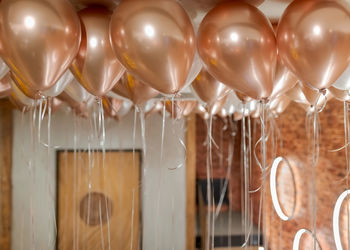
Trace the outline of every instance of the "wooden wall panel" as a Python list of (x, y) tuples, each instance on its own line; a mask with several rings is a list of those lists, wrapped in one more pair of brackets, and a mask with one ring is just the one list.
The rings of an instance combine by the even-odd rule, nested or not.
[[(58, 250), (79, 249), (107, 249), (110, 241), (111, 249), (126, 250), (134, 250), (139, 249), (140, 237), (140, 190), (139, 186), (140, 176), (140, 152), (136, 152), (134, 156), (132, 152), (107, 152), (106, 155), (104, 165), (102, 152), (92, 152), (91, 156), (86, 152), (81, 152), (76, 155), (72, 152), (61, 152), (58, 157), (59, 161), (58, 171), (59, 175), (58, 188)], [(75, 168), (74, 162), (77, 163)]]
[(13, 119), (12, 110), (9, 105), (1, 105), (5, 102), (2, 102), (0, 106), (0, 118), (1, 122), (0, 129), (0, 136), (1, 140), (0, 145), (0, 249), (5, 250), (11, 250), (11, 227), (12, 205), (12, 149), (13, 127)]

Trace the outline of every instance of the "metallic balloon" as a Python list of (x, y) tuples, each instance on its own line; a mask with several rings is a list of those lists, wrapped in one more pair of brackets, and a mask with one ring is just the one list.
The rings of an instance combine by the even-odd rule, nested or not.
[[(218, 4), (226, 1), (228, 0), (180, 0), (180, 2), (184, 7), (191, 17), (193, 19), (200, 19), (200, 17), (216, 6)], [(247, 3), (257, 6), (261, 4), (265, 0), (246, 0)], [(240, 1), (238, 0), (237, 0), (235, 1)]]
[(277, 35), (277, 39), (279, 54), (284, 64), (305, 84), (312, 86), (317, 89), (323, 89), (327, 88), (335, 82), (349, 65), (350, 61), (350, 13), (347, 7), (341, 1), (327, 0), (295, 0), (288, 6), (281, 19), (278, 28)]
[(9, 73), (10, 73), (12, 79), (17, 86), (21, 91), (24, 94), (31, 99), (35, 99), (34, 100), (45, 98), (44, 97), (40, 91), (34, 90), (30, 88), (27, 88), (27, 86), (23, 84), (23, 82), (21, 80), (14, 72), (10, 71)]
[(35, 101), (32, 99), (28, 97), (22, 92), (11, 78), (10, 84), (11, 84), (12, 91), (9, 97), (9, 99), (15, 107), (16, 107), (20, 110), (27, 110), (35, 106)]
[(285, 93), (285, 95), (295, 102), (302, 105), (303, 107), (306, 106), (315, 106), (317, 101), (317, 107), (323, 106), (325, 102), (326, 102), (332, 98), (332, 94), (327, 90), (323, 91), (324, 95), (317, 90), (311, 88), (303, 84), (299, 83), (292, 88), (292, 89)]
[(145, 109), (145, 118), (147, 118), (153, 114), (156, 113), (162, 114), (163, 106), (164, 108), (164, 103), (162, 101), (158, 101), (154, 103), (152, 103), (152, 107), (147, 107), (148, 103), (146, 104)]
[(194, 109), (193, 112), (197, 114), (204, 120), (208, 120), (210, 117), (210, 116), (206, 109), (202, 104), (198, 103)]
[(227, 114), (229, 115), (233, 115), (236, 110), (238, 109), (239, 105), (241, 105), (241, 102), (237, 97), (235, 93), (236, 92), (230, 92), (227, 97), (227, 99), (223, 107), (223, 109), (225, 109)]
[(218, 113), (217, 115), (222, 118), (226, 118), (230, 115), (228, 114), (226, 109), (222, 108)]
[(350, 65), (343, 73), (335, 82), (333, 85), (336, 88), (340, 90), (350, 90)]
[(242, 103), (247, 103), (253, 100), (254, 100), (254, 99), (238, 91), (237, 92), (236, 90), (235, 95)]
[(214, 115), (218, 114), (222, 108), (223, 108), (225, 104), (227, 99), (227, 95), (219, 99), (214, 103), (211, 105), (206, 107), (207, 110), (209, 114)]
[[(298, 103), (298, 105), (304, 109), (307, 113), (314, 113), (316, 109), (315, 110), (315, 106), (308, 104), (302, 103)], [(323, 110), (325, 106), (326, 102), (325, 104), (326, 99), (324, 98), (323, 97), (317, 106), (317, 112), (319, 112)], [(330, 94), (329, 96), (328, 94), (327, 101), (333, 98), (333, 95)]]
[(94, 97), (86, 91), (76, 80), (77, 79), (73, 79), (66, 87), (64, 91), (68, 96), (74, 100), (79, 103), (86, 102), (87, 102)]
[(121, 109), (123, 102), (124, 101), (119, 99), (108, 97), (103, 97), (102, 100), (103, 107), (104, 111), (107, 116), (112, 118), (116, 118), (119, 110)]
[(197, 43), (199, 54), (208, 70), (216, 79), (234, 89), (254, 99), (258, 100), (269, 97), (273, 88), (273, 80), (276, 62), (277, 53), (275, 36), (269, 21), (257, 8), (246, 3), (237, 1), (230, 1), (218, 5), (208, 13), (201, 24), (198, 33), (198, 39)]
[(343, 90), (336, 88), (332, 86), (328, 88), (328, 89), (333, 96), (337, 99), (344, 102), (350, 102), (350, 90)]
[[(52, 97), (54, 98), (48, 98), (44, 100), (44, 104), (49, 103), (50, 107), (51, 113), (52, 114), (59, 110), (62, 106), (65, 103), (62, 100), (56, 97)], [(50, 109), (46, 108), (45, 115), (48, 115), (49, 110)]]
[(212, 106), (216, 102), (221, 99), (225, 97), (231, 90), (231, 89), (211, 76), (207, 70), (203, 69), (201, 71), (193, 82), (192, 84), (192, 88), (194, 91), (203, 102), (207, 103), (208, 106)]
[(64, 91), (66, 87), (70, 82), (74, 80), (74, 76), (72, 74), (69, 70), (67, 70), (54, 86), (49, 89), (45, 91), (43, 91), (42, 95), (48, 97), (54, 97), (59, 95)]
[(16, 84), (23, 93), (28, 97), (32, 99), (41, 99), (47, 97), (54, 97), (59, 95), (63, 92), (66, 87), (74, 78), (73, 74), (68, 70), (67, 70), (55, 85), (49, 89), (42, 92), (36, 92), (29, 88), (22, 89), (20, 85), (18, 84), (19, 78), (12, 72), (8, 73), (12, 76), (11, 77)]
[(160, 101), (155, 99), (151, 99), (149, 100), (143, 105), (143, 109), (144, 113), (146, 113), (153, 109), (153, 108), (158, 102), (162, 102)]
[(318, 105), (321, 103), (327, 102), (330, 97), (331, 97), (331, 93), (326, 88), (322, 93), (315, 89), (313, 89), (308, 86), (304, 84), (300, 84), (301, 89), (306, 98), (311, 105), (313, 106), (317, 104)]
[(139, 105), (144, 103), (150, 99), (156, 97), (159, 93), (159, 92), (145, 84), (131, 75), (130, 73), (125, 73), (119, 82), (113, 87), (112, 91), (117, 94), (130, 100), (136, 105)]
[(238, 111), (234, 113), (233, 117), (234, 121), (238, 121), (242, 119), (244, 115), (243, 114), (242, 112), (238, 112)]
[(0, 79), (0, 98), (5, 98), (11, 95), (12, 90), (11, 83), (11, 75), (12, 74), (8, 73)]
[(5, 62), (0, 58), (0, 79), (4, 77), (9, 71), (9, 69)]
[(255, 110), (250, 114), (251, 117), (255, 119), (256, 119), (260, 118), (262, 110), (262, 105), (259, 103), (258, 103)]
[(310, 104), (304, 94), (301, 87), (301, 83), (297, 83), (294, 87), (285, 93), (286, 97), (287, 96), (293, 101), (297, 103), (300, 103), (310, 105)]
[(166, 109), (169, 113), (172, 119), (181, 119), (191, 114), (193, 110), (194, 110), (198, 103), (197, 101), (182, 100), (178, 100), (172, 101), (169, 100), (165, 102)]
[(139, 0), (122, 1), (115, 10), (111, 20), (110, 30), (112, 45), (120, 61), (127, 69), (132, 74), (139, 79), (148, 84), (153, 88), (164, 94), (176, 94), (184, 87), (191, 68), (195, 52), (195, 37), (193, 28), (189, 18), (184, 10), (178, 2), (170, 0), (151, 0), (147, 1)]
[(283, 95), (281, 95), (270, 101), (269, 105), (269, 109), (274, 113), (278, 115), (279, 114), (283, 113), (289, 105), (291, 101), (292, 100), (288, 97)]
[(191, 69), (189, 73), (185, 84), (183, 88), (184, 89), (190, 86), (192, 83), (196, 78), (200, 72), (202, 70), (203, 66), (202, 62), (198, 54), (199, 53), (195, 53), (195, 54)]
[(241, 113), (245, 116), (249, 116), (256, 110), (258, 105), (257, 106), (257, 101), (253, 100), (252, 100), (248, 102), (240, 102), (240, 104), (236, 107), (235, 111)]
[(64, 91), (58, 96), (56, 97), (59, 99), (65, 102), (75, 113), (77, 115), (81, 117), (87, 118), (88, 116), (87, 103), (85, 102), (78, 102), (70, 96)]
[(125, 70), (125, 68), (121, 65), (113, 51), (109, 38), (109, 26), (110, 18), (112, 13), (106, 9), (99, 7), (92, 7), (83, 10), (78, 13), (82, 23), (82, 40), (78, 54), (71, 66), (71, 70), (81, 85), (90, 93), (96, 96), (101, 97), (107, 94), (119, 80), (122, 76)]
[(118, 120), (120, 120), (129, 113), (133, 106), (133, 103), (130, 101), (124, 100), (121, 107), (117, 113), (117, 117), (115, 118)]
[(284, 66), (281, 61), (279, 57), (278, 59), (274, 81), (274, 83), (273, 90), (271, 94), (270, 99), (273, 99), (283, 94), (294, 87), (297, 84), (298, 80), (296, 76), (285, 66)]
[(16, 82), (22, 90), (30, 89), (33, 92), (39, 92), (47, 90), (55, 84), (68, 68), (76, 55), (79, 47), (81, 30), (79, 20), (71, 4), (66, 0), (25, 0), (4, 0), (1, 2), (0, 15), (0, 55), (17, 77)]

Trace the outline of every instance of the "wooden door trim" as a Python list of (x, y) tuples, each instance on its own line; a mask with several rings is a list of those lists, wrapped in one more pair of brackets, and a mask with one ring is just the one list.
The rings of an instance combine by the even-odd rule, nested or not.
[(196, 217), (196, 206), (195, 202), (196, 192), (196, 160), (196, 114), (191, 114), (187, 119), (186, 144), (186, 250), (195, 250), (196, 246), (196, 237), (195, 233)]
[(1, 135), (0, 152), (0, 178), (1, 176), (0, 183), (1, 196), (0, 203), (0, 249), (9, 250), (11, 249), (11, 234), (12, 212), (12, 167), (13, 125), (13, 116), (12, 109), (7, 106), (0, 105), (0, 113), (1, 121), (0, 131)]

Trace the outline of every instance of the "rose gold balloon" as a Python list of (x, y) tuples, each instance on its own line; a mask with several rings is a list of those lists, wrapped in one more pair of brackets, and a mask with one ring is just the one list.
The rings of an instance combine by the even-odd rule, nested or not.
[(14, 95), (10, 95), (9, 98), (10, 103), (17, 109), (23, 112), (28, 112), (32, 107), (33, 106), (28, 106), (24, 104)]
[(193, 109), (194, 113), (198, 114), (203, 120), (207, 120), (211, 117), (210, 116), (206, 109), (202, 104), (198, 103), (194, 109), (194, 111)]
[(315, 106), (317, 101), (317, 106), (322, 106), (324, 103), (332, 98), (330, 91), (326, 90), (325, 95), (320, 93), (319, 91), (311, 88), (303, 84), (299, 83), (295, 85), (296, 86), (284, 94), (289, 97), (292, 100), (300, 104), (308, 106)]
[(251, 117), (255, 119), (261, 118), (260, 117), (262, 111), (262, 107), (261, 105), (257, 105), (256, 109), (251, 113)]
[(324, 90), (324, 94), (320, 93), (318, 90), (310, 88), (310, 87), (304, 84), (300, 84), (302, 90), (306, 98), (311, 105), (316, 105), (316, 101), (318, 104), (326, 102), (327, 101), (332, 98), (332, 95), (329, 90)]
[(65, 102), (78, 116), (86, 118), (88, 117), (87, 106), (88, 105), (84, 102), (78, 102), (68, 95), (67, 93), (63, 92), (57, 98)]
[(112, 91), (117, 94), (123, 97), (130, 99), (135, 105), (139, 105), (144, 103), (150, 99), (154, 98), (155, 97), (159, 94), (159, 92), (138, 80), (128, 73), (125, 73), (120, 81), (113, 87)]
[(201, 71), (193, 82), (192, 87), (195, 92), (201, 100), (208, 104), (207, 105), (211, 106), (217, 101), (221, 99), (228, 94), (231, 90), (230, 88), (218, 81), (212, 76), (204, 69), (201, 70)]
[(152, 108), (147, 112), (146, 111), (145, 118), (147, 118), (153, 114), (156, 113), (162, 113), (163, 107), (164, 105), (162, 101), (157, 101), (159, 102), (156, 102)]
[(218, 100), (213, 104), (207, 107), (208, 113), (212, 115), (215, 115), (219, 113), (222, 109), (224, 106), (227, 99), (227, 95)]
[(191, 114), (191, 113), (195, 108), (198, 102), (197, 101), (193, 101), (181, 100), (182, 101), (175, 100), (173, 104), (173, 102), (168, 100), (168, 101), (165, 102), (166, 108), (166, 109), (170, 114), (172, 118), (176, 119), (180, 119), (187, 116)]
[(280, 59), (279, 59), (277, 63), (276, 72), (274, 80), (274, 84), (272, 93), (271, 94), (270, 99), (276, 98), (277, 97), (283, 94), (294, 87), (297, 84), (298, 80), (296, 76), (285, 66), (282, 63)]
[(35, 101), (24, 94), (23, 93), (17, 86), (14, 82), (12, 78), (10, 80), (10, 84), (12, 89), (11, 93), (9, 97), (10, 102), (18, 109), (25, 112), (34, 107), (35, 107)]
[(103, 97), (102, 100), (102, 102), (105, 114), (110, 117), (114, 118), (118, 116), (117, 115), (118, 111), (121, 109), (123, 102), (123, 101), (119, 99), (108, 97)]
[(10, 95), (12, 91), (11, 83), (11, 77), (10, 73), (7, 73), (0, 81), (0, 98), (4, 98), (9, 96)]
[(35, 90), (31, 88), (28, 88), (28, 86), (22, 82), (22, 81), (15, 73), (11, 71), (8, 73), (12, 76), (11, 77), (12, 80), (21, 91), (21, 92), (29, 98), (35, 100), (43, 98), (41, 91)]
[(186, 80), (191, 68), (195, 52), (195, 37), (193, 28), (189, 18), (184, 10), (178, 2), (170, 0), (152, 0), (146, 1), (140, 0), (122, 1), (115, 10), (111, 21), (110, 30), (113, 47), (121, 63), (126, 67), (128, 71), (153, 88), (165, 94), (174, 94), (180, 91), (185, 84)]
[(271, 101), (269, 107), (272, 112), (276, 114), (280, 114), (283, 113), (288, 106), (290, 104), (291, 100), (289, 97), (282, 95), (279, 96)]
[(341, 90), (336, 88), (332, 86), (328, 88), (328, 89), (333, 96), (337, 99), (341, 101), (348, 102), (350, 102), (350, 90)]
[(17, 76), (11, 72), (11, 76), (14, 81), (16, 84), (21, 90), (25, 95), (32, 99), (40, 99), (48, 97), (55, 97), (62, 93), (65, 89), (68, 84), (73, 80), (75, 80), (73, 75), (72, 74), (68, 69), (61, 77), (52, 87), (45, 91), (39, 92), (31, 90), (33, 89), (28, 88), (24, 85), (25, 88), (21, 88), (21, 85), (17, 83), (21, 80)]
[(53, 113), (59, 110), (63, 104), (63, 101), (62, 101), (56, 97), (53, 97), (52, 100), (51, 108)]
[[(52, 114), (59, 110), (63, 104), (63, 101), (56, 97), (50, 98), (50, 97), (46, 99), (45, 99), (44, 103), (50, 102), (49, 103), (51, 111), (51, 115)], [(48, 107), (45, 112), (45, 115), (48, 115), (49, 109), (48, 111)]]
[(79, 20), (71, 4), (65, 0), (25, 0), (4, 0), (1, 2), (0, 15), (0, 55), (18, 78), (17, 82), (21, 89), (30, 89), (35, 92), (47, 90), (55, 84), (67, 69), (78, 52), (80, 41), (80, 33), (81, 33)]
[(129, 113), (133, 107), (133, 106), (132, 102), (131, 102), (127, 100), (126, 101), (124, 100), (122, 104), (122, 106), (119, 110), (117, 114), (116, 120), (118, 120), (119, 121)]
[(306, 99), (311, 105), (315, 105), (318, 100), (320, 94), (318, 90), (311, 88), (308, 86), (304, 84), (300, 83), (299, 85)]
[(229, 116), (229, 115), (225, 109), (223, 107), (218, 113), (217, 115), (222, 118), (224, 119), (225, 118)]
[(210, 11), (206, 16), (202, 22), (198, 32), (198, 40), (197, 44), (199, 53), (208, 70), (216, 79), (234, 89), (252, 98), (257, 100), (269, 97), (272, 91), (277, 52), (274, 32), (268, 20), (257, 8), (246, 3), (235, 1), (220, 4)]
[(293, 88), (285, 93), (285, 95), (289, 97), (292, 101), (299, 103), (301, 103), (305, 104), (310, 105), (303, 92), (301, 88), (301, 83), (297, 83)]
[[(311, 113), (315, 112), (315, 106), (314, 106), (307, 104), (302, 103), (298, 103), (298, 105), (304, 109), (307, 113)], [(318, 103), (317, 108), (318, 112), (322, 110), (320, 109), (323, 109), (324, 105), (324, 102), (323, 102), (319, 104)], [(332, 95), (330, 99), (333, 97)]]
[(241, 112), (235, 112), (233, 116), (235, 122), (236, 121), (242, 120), (243, 116), (243, 113)]
[(73, 79), (66, 87), (64, 91), (64, 92), (74, 100), (77, 102), (83, 102), (87, 103), (88, 102), (92, 99), (94, 99), (94, 97), (89, 93), (78, 83), (76, 79)]
[[(206, 13), (216, 6), (218, 4), (226, 1), (228, 0), (180, 0), (180, 2), (184, 7), (189, 14), (191, 16), (192, 20), (197, 18), (199, 16), (203, 15), (203, 13)], [(259, 6), (265, 0), (246, 0), (247, 3), (257, 6)], [(196, 26), (196, 23), (194, 23), (194, 26)], [(237, 1), (242, 1), (240, 0), (234, 0)]]
[(111, 12), (101, 7), (93, 7), (82, 10), (78, 13), (82, 22), (82, 40), (78, 55), (72, 63), (71, 70), (79, 82), (87, 91), (96, 96), (101, 97), (107, 94), (119, 80), (125, 71), (124, 67), (121, 65), (113, 51), (109, 38), (109, 23), (111, 15)]
[(254, 100), (254, 99), (238, 91), (236, 91), (235, 94), (239, 100), (243, 103), (247, 103), (253, 100)]
[(288, 7), (284, 13), (279, 24), (277, 35), (278, 47), (279, 53), (284, 64), (291, 69), (304, 84), (308, 84), (318, 89), (325, 89), (335, 82), (348, 66), (350, 62), (350, 13), (348, 9), (341, 1), (327, 0), (294, 0)]

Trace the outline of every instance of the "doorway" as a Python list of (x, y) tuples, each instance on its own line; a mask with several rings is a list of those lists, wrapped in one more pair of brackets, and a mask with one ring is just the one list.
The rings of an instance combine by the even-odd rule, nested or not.
[(57, 189), (57, 217), (58, 237), (57, 250), (85, 249), (89, 250), (104, 249), (113, 249), (122, 250), (139, 249), (140, 241), (140, 190), (139, 185), (140, 181), (141, 153), (138, 151), (134, 152), (130, 151), (108, 151), (104, 153), (100, 151), (83, 152), (59, 151), (57, 155), (58, 162), (57, 163), (58, 174)]

